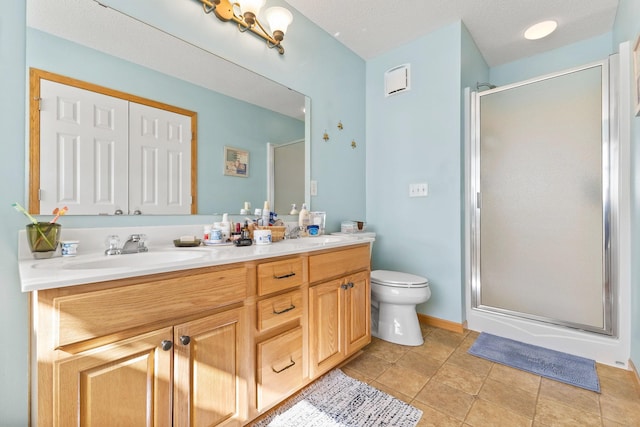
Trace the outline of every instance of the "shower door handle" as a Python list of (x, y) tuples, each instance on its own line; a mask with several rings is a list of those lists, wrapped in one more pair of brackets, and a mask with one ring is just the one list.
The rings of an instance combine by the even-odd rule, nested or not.
[(480, 191), (479, 193), (478, 191), (476, 194), (476, 209), (481, 209), (482, 200)]

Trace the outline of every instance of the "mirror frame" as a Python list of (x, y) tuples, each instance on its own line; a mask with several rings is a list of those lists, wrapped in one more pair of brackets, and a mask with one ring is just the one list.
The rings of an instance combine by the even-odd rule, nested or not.
[(29, 75), (30, 104), (29, 109), (30, 118), (29, 125), (29, 162), (28, 209), (29, 213), (38, 215), (45, 214), (40, 212), (40, 101), (40, 80), (47, 80), (110, 96), (191, 117), (191, 199), (190, 214), (197, 215), (197, 173), (198, 169), (197, 156), (197, 112), (185, 109), (91, 83), (36, 68), (30, 68)]

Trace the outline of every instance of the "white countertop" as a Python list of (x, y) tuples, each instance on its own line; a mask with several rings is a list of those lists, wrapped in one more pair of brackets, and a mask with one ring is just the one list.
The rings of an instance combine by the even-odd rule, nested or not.
[[(231, 245), (187, 247), (175, 247), (172, 242), (181, 236), (190, 235), (200, 237), (202, 226), (184, 226), (140, 227), (100, 229), (63, 229), (61, 237), (65, 240), (79, 240), (78, 256), (69, 257), (55, 256), (49, 259), (34, 259), (27, 246), (25, 232), (19, 232), (19, 269), (22, 291), (27, 292), (46, 289), (174, 271), (220, 265), (295, 254), (364, 243), (374, 241), (373, 237), (357, 236), (321, 236), (279, 241), (268, 245), (253, 245), (245, 247), (238, 247)], [(149, 251), (145, 253), (108, 256), (104, 255), (106, 237), (111, 234), (119, 235), (123, 243), (130, 234), (142, 233), (147, 234)]]

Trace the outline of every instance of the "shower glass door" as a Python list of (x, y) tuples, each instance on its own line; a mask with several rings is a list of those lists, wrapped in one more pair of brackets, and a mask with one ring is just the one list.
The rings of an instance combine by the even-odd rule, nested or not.
[(610, 229), (610, 160), (607, 121), (608, 99), (606, 62), (588, 67), (476, 94), (476, 129), (473, 185), (477, 204), (473, 215), (472, 268), (472, 306), (477, 309), (536, 320), (610, 335), (613, 333), (609, 243)]

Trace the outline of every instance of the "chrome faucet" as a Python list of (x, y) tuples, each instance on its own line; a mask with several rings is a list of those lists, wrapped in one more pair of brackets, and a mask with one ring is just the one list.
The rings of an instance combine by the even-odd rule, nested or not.
[(128, 254), (146, 252), (148, 251), (148, 247), (146, 245), (146, 235), (142, 234), (133, 234), (128, 237), (120, 251), (121, 254)]

